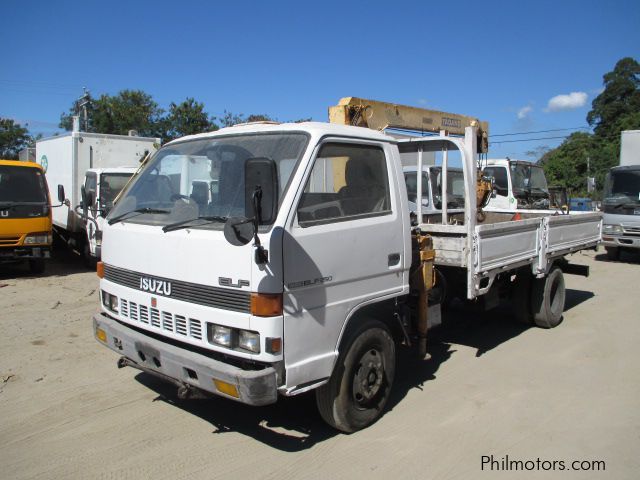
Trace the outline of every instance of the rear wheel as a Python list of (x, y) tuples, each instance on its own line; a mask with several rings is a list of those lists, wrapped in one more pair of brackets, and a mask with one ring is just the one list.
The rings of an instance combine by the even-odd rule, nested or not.
[(565, 303), (566, 295), (564, 279), (562, 270), (555, 265), (545, 278), (534, 280), (532, 294), (532, 310), (534, 323), (538, 326), (544, 328), (552, 328), (558, 325), (561, 321)]
[(351, 335), (344, 344), (345, 348), (341, 351), (329, 382), (316, 390), (316, 400), (320, 414), (325, 421), (336, 429), (349, 433), (365, 428), (377, 420), (381, 415), (389, 397), (395, 373), (395, 344), (388, 329), (382, 322), (370, 321)]

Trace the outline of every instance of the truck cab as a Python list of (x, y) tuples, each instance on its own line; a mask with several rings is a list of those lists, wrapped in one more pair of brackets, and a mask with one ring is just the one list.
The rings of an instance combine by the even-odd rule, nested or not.
[(30, 269), (33, 273), (41, 273), (45, 267), (45, 259), (50, 257), (52, 238), (51, 204), (44, 172), (41, 166), (32, 162), (0, 160), (0, 263), (20, 261), (28, 261)]
[(544, 210), (549, 208), (550, 204), (549, 200), (550, 196), (544, 171), (541, 166), (529, 162), (506, 159), (487, 159), (483, 172), (486, 177), (493, 177), (494, 192), (486, 210), (513, 211), (524, 209), (529, 210)]
[[(113, 168), (93, 168), (86, 171), (84, 183), (84, 197), (79, 206), (87, 223), (86, 228), (87, 240), (85, 244), (86, 257), (100, 259), (101, 251), (102, 231), (105, 219), (113, 207), (115, 199), (137, 170), (137, 167), (115, 167)], [(87, 203), (86, 210), (84, 203)]]
[(622, 250), (638, 251), (640, 247), (640, 165), (626, 165), (612, 168), (606, 178), (602, 207), (604, 214), (603, 237), (603, 243), (610, 259), (618, 259)]

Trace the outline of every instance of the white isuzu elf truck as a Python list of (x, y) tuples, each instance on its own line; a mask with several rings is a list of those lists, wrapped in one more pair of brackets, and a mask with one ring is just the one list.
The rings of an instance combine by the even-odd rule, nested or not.
[[(427, 329), (437, 318), (439, 305), (427, 305), (432, 290), (446, 286), (466, 299), (507, 297), (517, 305), (521, 319), (549, 329), (561, 321), (565, 297), (563, 272), (586, 273), (565, 260), (566, 254), (597, 245), (601, 235), (601, 216), (536, 214), (515, 222), (511, 213), (480, 212), (477, 207), (477, 153), (481, 132), (476, 121), (465, 128), (463, 138), (444, 135), (400, 139), (363, 127), (310, 122), (294, 124), (248, 124), (178, 139), (159, 149), (125, 190), (104, 225), (100, 279), (101, 310), (92, 318), (96, 339), (120, 355), (119, 367), (130, 366), (175, 383), (180, 398), (204, 391), (251, 405), (261, 405), (314, 389), (320, 414), (331, 426), (348, 433), (366, 427), (382, 415), (393, 384), (397, 347), (412, 344), (425, 357)], [(410, 216), (401, 158), (414, 154), (421, 172), (424, 152), (459, 152), (464, 170), (465, 209), (447, 211), (447, 181), (443, 181), (443, 211), (426, 224)], [(420, 211), (422, 189), (418, 186), (416, 204)], [(447, 158), (444, 154), (442, 169), (447, 172)]]

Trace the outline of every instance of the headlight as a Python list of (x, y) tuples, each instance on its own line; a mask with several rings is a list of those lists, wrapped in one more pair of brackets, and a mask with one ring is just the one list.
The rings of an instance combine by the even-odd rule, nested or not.
[(240, 330), (238, 340), (238, 347), (256, 353), (260, 353), (260, 335), (256, 332), (252, 332), (244, 330)]
[(118, 298), (114, 295), (112, 295), (102, 289), (102, 302), (105, 308), (115, 313), (118, 313)]
[(260, 353), (261, 349), (260, 344), (260, 334), (256, 332), (238, 329), (220, 325), (212, 324), (208, 324), (208, 338), (210, 343), (225, 347), (230, 349), (248, 351), (254, 353)]
[(230, 348), (232, 345), (232, 330), (231, 328), (218, 325), (214, 325), (212, 339), (213, 343)]
[(30, 234), (25, 237), (24, 243), (25, 245), (38, 244), (50, 244), (52, 241), (52, 235), (47, 233), (38, 233), (34, 234)]
[(623, 234), (624, 232), (623, 227), (619, 225), (606, 224), (604, 225), (603, 226), (603, 231), (604, 233), (613, 234)]

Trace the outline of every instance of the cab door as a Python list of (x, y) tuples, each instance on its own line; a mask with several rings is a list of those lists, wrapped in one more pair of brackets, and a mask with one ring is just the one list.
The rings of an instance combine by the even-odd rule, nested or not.
[(86, 221), (86, 229), (89, 252), (94, 256), (96, 251), (96, 222), (99, 214), (98, 195), (98, 183), (97, 174), (94, 172), (87, 172), (85, 179), (85, 189), (87, 198), (91, 199), (91, 203), (88, 207), (87, 212), (88, 217)]
[(503, 166), (488, 166), (484, 168), (483, 174), (488, 177), (493, 177), (494, 181), (494, 192), (489, 204), (489, 205), (495, 209), (504, 210), (515, 210), (516, 206), (515, 199), (510, 195), (511, 189), (509, 183), (509, 176), (507, 172), (507, 168)]
[(393, 153), (389, 145), (370, 142), (352, 142), (337, 139), (326, 141), (319, 146), (306, 174), (304, 186), (298, 194), (283, 241), (284, 273), (284, 345), (287, 387), (312, 383), (330, 376), (337, 353), (337, 345), (346, 320), (359, 308), (367, 304), (402, 294), (407, 280), (410, 256), (408, 212), (403, 211), (398, 195), (400, 182), (404, 182), (399, 163), (390, 161)]

